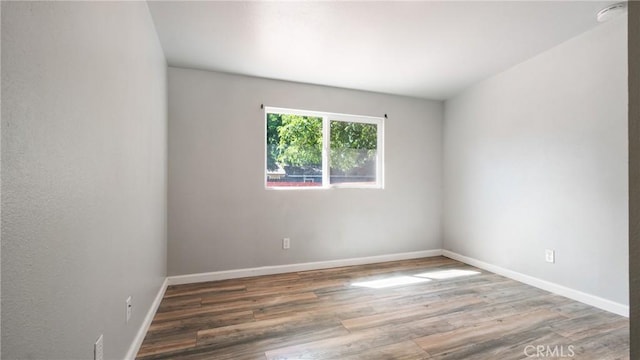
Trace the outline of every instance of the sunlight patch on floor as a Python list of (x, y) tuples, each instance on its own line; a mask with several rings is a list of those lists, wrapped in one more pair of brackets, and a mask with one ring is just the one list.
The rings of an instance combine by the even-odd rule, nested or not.
[(447, 270), (428, 272), (417, 274), (413, 276), (424, 278), (435, 279), (439, 280), (454, 278), (482, 274), (478, 271), (468, 270), (455, 269)]
[(369, 288), (378, 289), (386, 288), (396, 286), (407, 285), (426, 282), (431, 281), (430, 279), (410, 276), (398, 276), (384, 279), (360, 282), (355, 282), (350, 285), (360, 287), (365, 287)]

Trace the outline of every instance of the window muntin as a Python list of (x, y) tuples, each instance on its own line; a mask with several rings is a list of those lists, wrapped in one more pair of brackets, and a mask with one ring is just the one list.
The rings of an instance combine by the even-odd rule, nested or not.
[(383, 147), (382, 149), (383, 122), (382, 118), (316, 112), (266, 107), (265, 111), (266, 127), (266, 164), (265, 183), (267, 188), (274, 189), (348, 187), (382, 188)]

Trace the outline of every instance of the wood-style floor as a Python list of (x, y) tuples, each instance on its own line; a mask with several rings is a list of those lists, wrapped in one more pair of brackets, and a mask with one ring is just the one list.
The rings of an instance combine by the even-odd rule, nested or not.
[[(183, 285), (169, 287), (138, 354), (136, 359), (234, 359), (334, 359), (345, 360), (404, 359), (517, 359), (564, 358), (601, 360), (629, 358), (629, 325), (627, 319), (443, 257), (421, 259)], [(384, 279), (415, 281), (423, 279), (428, 281), (412, 284), (378, 288), (363, 287), (385, 285)], [(457, 277), (438, 279), (453, 272), (432, 274), (436, 271), (456, 269), (475, 271)]]

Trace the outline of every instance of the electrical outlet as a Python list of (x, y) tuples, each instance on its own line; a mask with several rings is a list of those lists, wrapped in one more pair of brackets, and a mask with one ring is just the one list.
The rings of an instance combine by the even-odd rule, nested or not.
[(282, 244), (282, 248), (285, 249), (289, 249), (290, 247), (290, 238), (283, 238)]
[(546, 262), (551, 263), (555, 263), (555, 251), (551, 249), (546, 249), (545, 252), (545, 258)]
[(131, 317), (132, 313), (132, 299), (130, 295), (126, 300), (126, 323), (128, 323)]
[(104, 350), (103, 345), (103, 335), (101, 334), (97, 340), (94, 345), (94, 360), (102, 360), (104, 359), (103, 350)]

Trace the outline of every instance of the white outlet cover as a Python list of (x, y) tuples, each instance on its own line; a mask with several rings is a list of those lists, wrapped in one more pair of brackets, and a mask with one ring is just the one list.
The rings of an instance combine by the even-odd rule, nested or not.
[(103, 351), (104, 353), (103, 338), (103, 334), (101, 334), (97, 340), (94, 345), (94, 360), (103, 360), (104, 358)]
[(545, 258), (546, 262), (550, 263), (554, 263), (555, 261), (555, 251), (550, 249), (546, 249), (545, 252)]
[(290, 247), (290, 238), (283, 238), (283, 245), (282, 243), (283, 249), (289, 249)]

